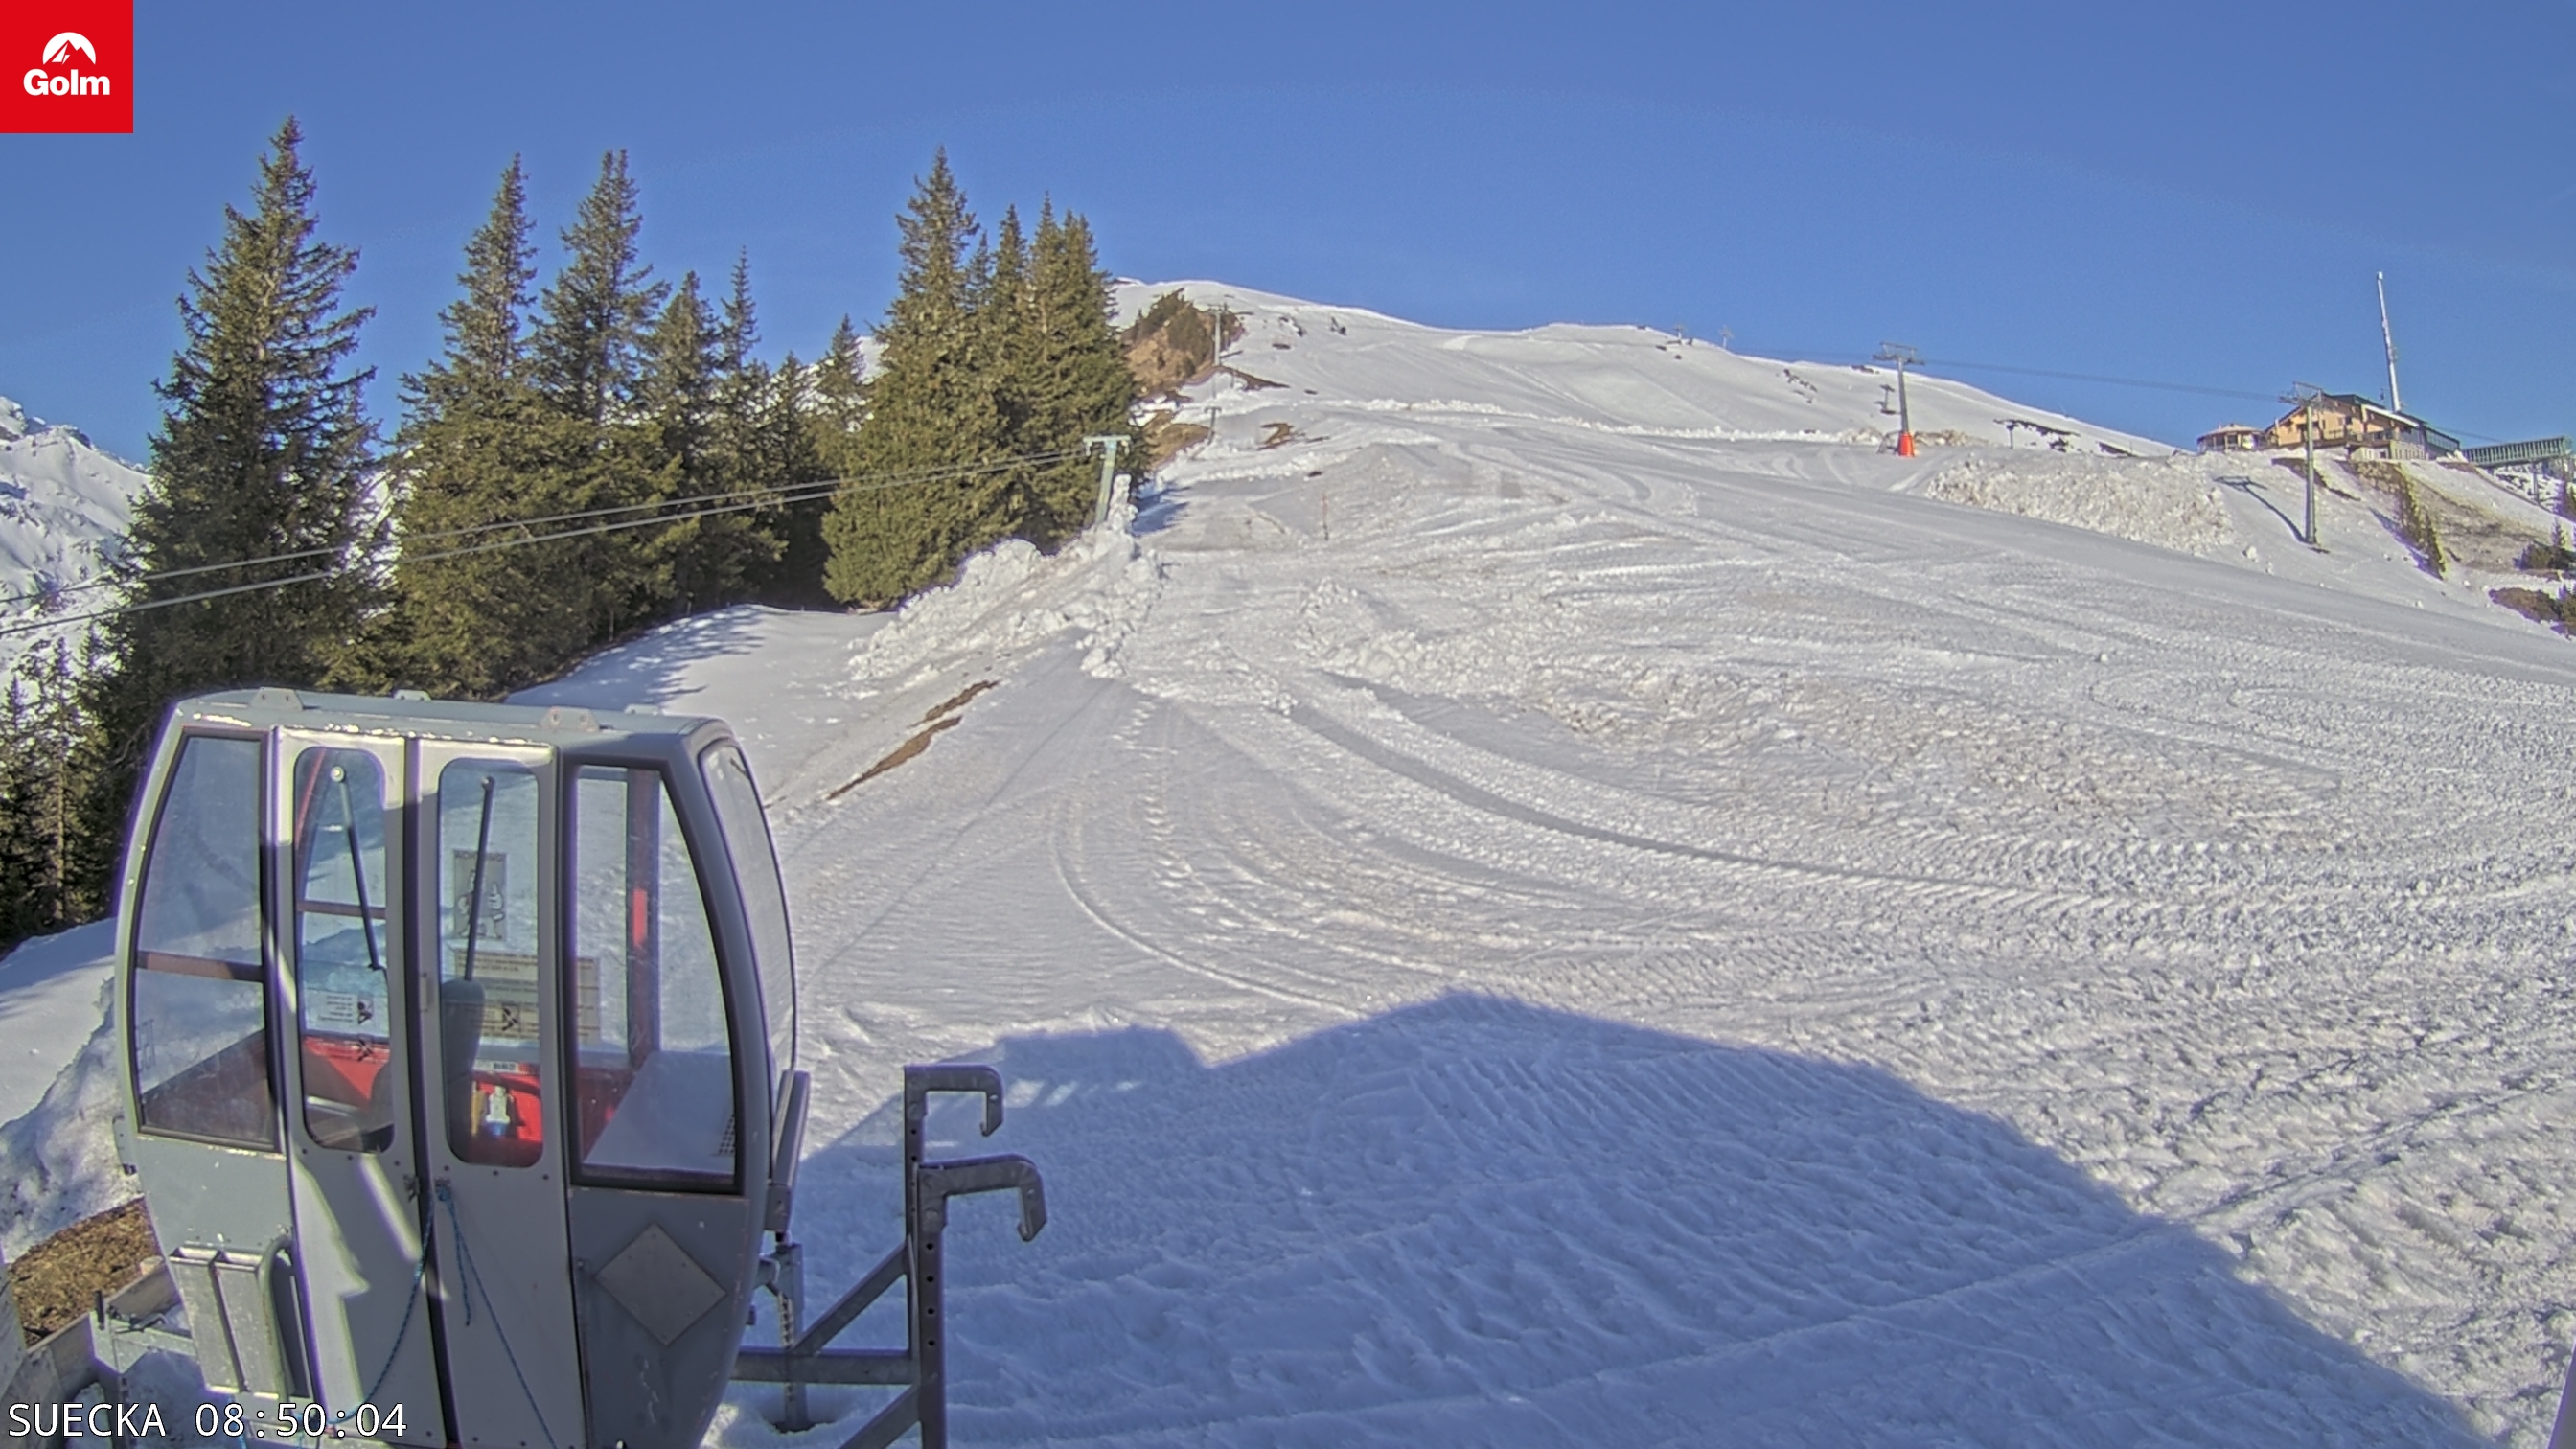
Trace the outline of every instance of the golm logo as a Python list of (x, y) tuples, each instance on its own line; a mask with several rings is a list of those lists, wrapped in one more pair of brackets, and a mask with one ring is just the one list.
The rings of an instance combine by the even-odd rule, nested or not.
[[(77, 32), (62, 32), (47, 42), (42, 53), (44, 65), (27, 69), (22, 78), (22, 87), (29, 96), (107, 96), (112, 94), (111, 78), (104, 74), (83, 74), (78, 68), (74, 56), (84, 57), (93, 67), (99, 63), (96, 50), (87, 38)], [(71, 66), (68, 74), (54, 74), (45, 68), (58, 65)]]

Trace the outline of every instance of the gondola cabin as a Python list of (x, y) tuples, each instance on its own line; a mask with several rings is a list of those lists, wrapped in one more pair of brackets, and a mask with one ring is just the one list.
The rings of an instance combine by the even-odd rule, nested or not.
[(794, 1059), (794, 993), (784, 895), (757, 793), (737, 741), (716, 719), (261, 691), (195, 697), (174, 708), (148, 766), (124, 864), (116, 951), (126, 1093), (119, 1145), (144, 1190), (208, 1386), (328, 1421), (332, 1430), (408, 1444), (644, 1448), (697, 1443), (732, 1372), (760, 1271), (778, 1090)]

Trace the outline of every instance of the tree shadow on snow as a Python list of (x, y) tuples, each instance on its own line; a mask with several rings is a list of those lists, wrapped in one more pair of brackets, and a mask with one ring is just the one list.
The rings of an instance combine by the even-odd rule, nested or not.
[(784, 612), (757, 605), (737, 605), (667, 623), (594, 652), (558, 678), (510, 694), (510, 703), (535, 706), (564, 705), (612, 712), (632, 704), (665, 706), (696, 691), (686, 684), (687, 664), (746, 652), (758, 642), (763, 624)]
[[(933, 1113), (940, 1155), (1022, 1151), (1044, 1170), (1053, 1222), (1033, 1245), (1019, 1244), (1005, 1197), (960, 1202), (948, 1238), (951, 1396), (960, 1443), (1318, 1445), (2262, 1445), (2480, 1442), (2452, 1407), (2309, 1326), (2187, 1229), (2147, 1217), (2000, 1122), (1933, 1101), (1879, 1070), (1721, 1045), (1478, 996), (1413, 1006), (1212, 1068), (1160, 1030), (1008, 1040), (989, 1055), (1013, 1090), (1004, 1131), (981, 1142), (962, 1100)], [(797, 1211), (818, 1298), (837, 1293), (898, 1237), (892, 1102), (806, 1162)], [(880, 1313), (847, 1342), (901, 1338)]]
[(1135, 517), (1130, 527), (1131, 535), (1142, 536), (1158, 533), (1171, 528), (1186, 508), (1184, 500), (1172, 490), (1162, 489), (1138, 500)]

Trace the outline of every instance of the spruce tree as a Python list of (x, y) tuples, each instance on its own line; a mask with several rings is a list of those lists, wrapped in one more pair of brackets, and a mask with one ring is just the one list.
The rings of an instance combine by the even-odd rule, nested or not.
[[(1137, 386), (1112, 319), (1111, 279), (1098, 265), (1092, 234), (1084, 218), (1068, 211), (1059, 222), (1050, 203), (1043, 204), (1032, 256), (1030, 320), (1026, 328), (1015, 447), (1024, 455), (1076, 450), (1087, 436), (1115, 435), (1128, 439), (1119, 452), (1132, 472), (1142, 465), (1141, 438), (1132, 421)], [(1045, 547), (1086, 527), (1096, 502), (1098, 470), (1092, 459), (1076, 457), (1045, 466), (1033, 486), (1033, 514), (1025, 533)]]
[[(533, 482), (526, 516), (638, 507), (654, 502), (658, 472), (644, 431), (635, 424), (644, 334), (669, 292), (637, 258), (641, 206), (623, 152), (610, 152), (562, 238), (565, 262), (542, 295), (530, 342), (528, 377), (547, 420), (540, 440), (547, 458)], [(660, 614), (669, 601), (669, 569), (637, 529), (595, 534), (521, 551), (517, 563), (575, 596), (568, 600), (588, 642), (603, 642), (628, 625)]]
[(2434, 514), (2423, 502), (2412, 479), (2401, 466), (2398, 471), (2400, 533), (2418, 554), (2423, 567), (2437, 577), (2444, 575), (2449, 562)]
[(550, 510), (539, 506), (552, 457), (546, 445), (565, 430), (531, 387), (525, 324), (535, 275), (521, 163), (515, 157), (502, 177), (486, 220), (467, 244), (460, 296), (440, 312), (446, 342), (439, 360), (402, 380), (408, 416), (396, 437), (396, 530), (402, 547), (394, 576), (395, 606), (380, 637), (388, 679), (444, 695), (489, 699), (547, 675), (590, 640), (582, 583), (563, 574), (560, 544), (495, 550), (482, 547), (523, 536), (507, 522)]
[(31, 696), (28, 665), (38, 659), (40, 651), (30, 651), (0, 696), (0, 951), (46, 929), (51, 912), (47, 899), (49, 879), (59, 879), (58, 857), (49, 856), (43, 825), (39, 774), (43, 752), (37, 744), (39, 705)]
[(604, 428), (633, 399), (639, 378), (642, 337), (669, 291), (651, 280), (651, 266), (639, 262), (640, 198), (622, 150), (604, 154), (598, 179), (578, 207), (574, 223), (560, 235), (566, 260), (545, 291), (532, 339), (532, 380), (551, 406), (565, 414)]
[(856, 436), (866, 412), (868, 393), (858, 335), (846, 314), (839, 321), (823, 353), (812, 369), (809, 431), (819, 462), (833, 476), (848, 476), (856, 471)]
[(790, 521), (780, 491), (815, 479), (819, 473), (803, 452), (804, 432), (796, 413), (780, 414), (781, 390), (802, 387), (801, 372), (790, 355), (785, 368), (773, 370), (754, 354), (760, 337), (750, 285), (747, 252), (738, 252), (720, 314), (714, 389), (715, 449), (721, 461), (724, 489), (737, 504), (756, 503), (757, 507), (713, 519), (724, 526), (722, 550), (709, 550), (712, 569), (730, 578), (724, 598), (729, 601), (776, 590)]
[(102, 886), (115, 841), (113, 832), (102, 838), (88, 828), (83, 802), (94, 787), (102, 740), (80, 707), (80, 682), (96, 658), (76, 664), (73, 646), (61, 640), (23, 655), (0, 698), (0, 951), (31, 935), (55, 931), (97, 915), (107, 904)]
[[(796, 481), (850, 479), (858, 473), (857, 436), (867, 408), (868, 388), (858, 334), (846, 314), (838, 322), (820, 358), (803, 376), (792, 416), (803, 435), (798, 449), (804, 471)], [(784, 527), (786, 551), (780, 563), (779, 592), (783, 601), (825, 601), (838, 597), (825, 584), (832, 549), (826, 538), (826, 519), (835, 502), (825, 497), (791, 505)], [(784, 388), (773, 406), (790, 403)]]
[[(379, 599), (378, 563), (385, 531), (370, 483), (375, 432), (362, 407), (370, 371), (350, 366), (370, 309), (346, 307), (340, 295), (358, 260), (355, 251), (315, 239), (314, 179), (299, 157), (301, 132), (291, 116), (271, 138), (248, 213), (227, 206), (222, 237), (178, 303), (185, 340), (158, 392), (167, 404), (119, 572), (127, 610), (108, 619), (109, 667), (94, 677), (88, 704), (112, 751), (91, 811), (110, 837), (165, 703), (188, 692), (243, 685), (315, 686), (345, 672), (353, 639)], [(233, 587), (245, 591), (189, 603), (183, 599)]]
[(806, 413), (812, 398), (810, 373), (792, 352), (774, 369), (754, 355), (760, 336), (750, 285), (747, 253), (738, 253), (720, 315), (715, 390), (716, 449), (723, 462), (727, 491), (760, 506), (727, 517), (741, 537), (733, 557), (739, 562), (741, 582), (730, 589), (729, 598), (762, 597), (781, 604), (819, 604), (829, 599), (820, 586), (823, 557), (819, 530), (825, 499), (786, 500), (788, 490), (807, 489), (831, 476), (815, 451)]
[(721, 307), (716, 362), (718, 408), (730, 430), (741, 431), (758, 411), (768, 372), (753, 353), (760, 339), (756, 307), (750, 291), (748, 256), (746, 250), (739, 252), (731, 273), (728, 293)]
[(818, 487), (836, 475), (818, 450), (814, 416), (820, 409), (814, 392), (817, 369), (806, 366), (791, 351), (770, 375), (753, 435), (761, 476), (791, 495), (777, 508), (772, 530), (780, 551), (762, 576), (758, 595), (777, 605), (792, 607), (823, 605), (832, 601), (823, 586), (826, 552), (820, 528), (829, 500)]
[(879, 335), (882, 369), (871, 387), (867, 415), (854, 440), (848, 471), (863, 480), (839, 494), (824, 521), (828, 590), (844, 602), (892, 603), (933, 582), (955, 564), (975, 506), (976, 481), (956, 470), (997, 456), (1001, 430), (990, 378), (974, 330), (975, 277), (966, 249), (979, 230), (941, 150), (899, 219), (903, 263), (898, 290)]
[(939, 524), (935, 575), (945, 575), (964, 558), (1013, 533), (1013, 522), (1027, 510), (1027, 468), (1011, 458), (1016, 431), (1013, 368), (1020, 351), (1027, 294), (1027, 248), (1014, 206), (990, 238), (980, 232), (965, 271), (965, 384), (959, 392), (964, 412), (953, 472), (923, 490)]
[[(645, 365), (637, 404), (656, 464), (652, 496), (675, 507), (725, 507), (754, 501), (765, 488), (751, 450), (760, 392), (767, 386), (765, 370), (749, 357), (750, 313), (740, 270), (723, 322), (703, 300), (695, 272), (686, 274), (644, 340)], [(689, 517), (646, 532), (646, 548), (667, 574), (669, 606), (683, 615), (743, 598), (755, 572), (777, 557), (777, 543), (750, 510)]]
[(904, 265), (900, 291), (879, 334), (881, 370), (864, 391), (856, 383), (855, 344), (845, 325), (818, 371), (814, 435), (825, 460), (851, 479), (826, 520), (831, 592), (847, 602), (889, 603), (935, 581), (967, 554), (1010, 536), (1052, 547), (1088, 526), (1096, 498), (1097, 464), (1081, 456), (1087, 435), (1135, 436), (1131, 420), (1136, 385), (1111, 318), (1110, 294), (1085, 220), (1044, 204), (1033, 241), (1022, 229), (1016, 209), (1007, 210), (989, 242), (982, 239), (941, 153), (900, 219)]

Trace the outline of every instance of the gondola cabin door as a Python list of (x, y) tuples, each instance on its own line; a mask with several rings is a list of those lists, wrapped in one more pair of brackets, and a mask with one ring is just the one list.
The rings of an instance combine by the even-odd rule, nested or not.
[(405, 837), (411, 774), (403, 739), (279, 731), (270, 807), (284, 845), (274, 862), (283, 900), (272, 916), (283, 924), (280, 1017), (286, 1023), (284, 1135), (294, 1213), (296, 1261), (312, 1326), (312, 1397), (355, 1418), (361, 1404), (379, 1433), (417, 1443), (444, 1443), (425, 1249), (428, 1205), (409, 1048), (419, 1030), (413, 900), (402, 887), (416, 850)]
[[(594, 1443), (636, 1446), (693, 1443), (730, 1377), (749, 1302), (760, 1220), (746, 1165), (765, 1161), (769, 1129), (759, 1031), (757, 982), (748, 970), (727, 976), (726, 957), (748, 964), (747, 937), (720, 941), (719, 920), (742, 920), (733, 873), (701, 866), (728, 858), (717, 815), (696, 761), (568, 756), (566, 858), (570, 1074), (570, 1245)], [(765, 834), (758, 868), (768, 869)]]
[(558, 1030), (561, 892), (546, 844), (559, 831), (558, 760), (549, 750), (423, 739), (414, 744), (421, 802), (414, 889), (425, 900), (417, 927), (423, 960), (417, 1010), (430, 1228), (439, 1293), (439, 1332), (458, 1440), (467, 1445), (570, 1445), (585, 1442), (565, 1220), (566, 1174), (557, 1122), (567, 1079)]

